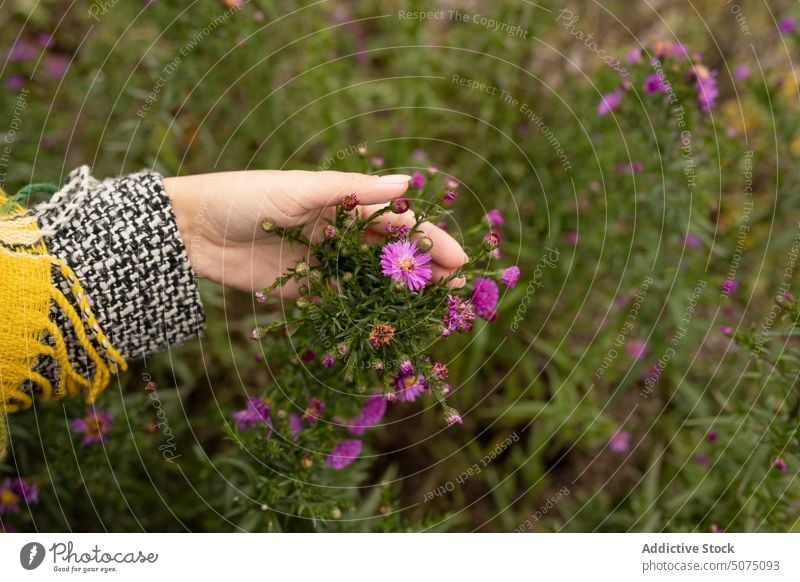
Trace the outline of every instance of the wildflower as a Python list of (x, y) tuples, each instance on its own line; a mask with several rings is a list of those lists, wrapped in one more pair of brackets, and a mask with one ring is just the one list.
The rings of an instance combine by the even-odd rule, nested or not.
[(493, 209), (488, 211), (485, 216), (491, 228), (502, 226), (504, 224), (504, 220), (500, 211), (496, 209)]
[(376, 425), (382, 419), (385, 414), (387, 405), (386, 400), (380, 395), (374, 395), (367, 398), (358, 417), (351, 422), (348, 428), (348, 433), (358, 436), (362, 435), (365, 428)]
[(747, 79), (750, 75), (750, 69), (749, 64), (743, 63), (735, 67), (733, 74), (734, 81), (743, 81)]
[(396, 240), (402, 240), (407, 238), (410, 233), (410, 227), (406, 225), (390, 225), (384, 228), (390, 238)]
[(702, 467), (709, 468), (711, 464), (711, 459), (705, 454), (698, 454), (695, 459), (696, 463)]
[(457, 410), (451, 408), (446, 411), (445, 416), (445, 421), (448, 426), (452, 426), (456, 424), (463, 424), (463, 420), (461, 416)]
[(608, 444), (610, 450), (615, 453), (624, 453), (629, 450), (630, 446), (631, 433), (627, 431), (616, 431), (610, 438)]
[(637, 48), (632, 49), (626, 54), (625, 59), (626, 62), (631, 64), (639, 62), (641, 58), (642, 50), (640, 47), (635, 47)]
[(449, 372), (447, 366), (442, 362), (437, 360), (433, 363), (432, 368), (432, 372), (434, 376), (442, 380), (447, 378)]
[(513, 288), (517, 283), (519, 279), (520, 275), (520, 269), (516, 266), (511, 266), (504, 270), (501, 276), (501, 282), (508, 288)]
[(653, 94), (667, 91), (667, 87), (659, 74), (654, 73), (647, 76), (644, 82), (643, 89), (646, 94)]
[(9, 63), (30, 61), (37, 57), (38, 52), (34, 46), (23, 40), (19, 40), (13, 45), (8, 55), (7, 59)]
[(453, 178), (448, 178), (445, 183), (445, 188), (449, 190), (453, 190), (457, 189), (460, 185), (459, 181)]
[(315, 360), (316, 358), (315, 352), (312, 350), (306, 350), (301, 354), (300, 358), (301, 362), (305, 363), (309, 363)]
[(302, 419), (312, 425), (316, 423), (321, 417), (321, 415), (325, 408), (325, 404), (315, 397), (310, 398), (310, 399), (302, 417)]
[(707, 441), (712, 443), (717, 441), (719, 436), (717, 432), (713, 430), (709, 430), (706, 435), (706, 439)]
[(355, 209), (360, 203), (359, 198), (356, 193), (352, 193), (345, 196), (342, 201), (342, 206), (345, 211), (351, 211)]
[(307, 469), (311, 469), (314, 465), (314, 460), (310, 457), (306, 456), (301, 459), (300, 463), (302, 468)]
[(24, 86), (24, 78), (19, 75), (11, 75), (8, 79), (6, 83), (7, 88), (11, 91), (14, 92), (20, 91)]
[(411, 188), (420, 189), (424, 187), (426, 183), (426, 179), (424, 175), (419, 172), (414, 172), (411, 177), (409, 184)]
[(383, 322), (376, 322), (369, 334), (369, 341), (373, 348), (378, 348), (391, 342), (394, 337), (396, 329), (393, 325)]
[(376, 156), (371, 158), (370, 162), (373, 166), (378, 168), (383, 167), (385, 161), (383, 157)]
[(721, 333), (726, 336), (730, 337), (732, 335), (733, 331), (731, 327), (725, 325), (721, 325), (720, 328)]
[(674, 57), (681, 57), (688, 56), (689, 52), (687, 45), (680, 43), (673, 43), (670, 48), (670, 55)]
[(417, 244), (413, 241), (398, 241), (385, 245), (381, 253), (381, 259), (382, 273), (399, 282), (403, 282), (407, 285), (409, 290), (414, 291), (421, 289), (432, 276), (431, 266), (427, 264), (431, 261), (431, 255), (424, 253), (418, 253)]
[(20, 477), (11, 478), (7, 476), (0, 484), (0, 515), (7, 513), (19, 513), (20, 509), (20, 503), (33, 504), (38, 503), (38, 486), (34, 484), (29, 484)]
[(617, 90), (601, 96), (600, 102), (598, 103), (597, 110), (597, 114), (602, 117), (606, 116), (611, 112), (617, 109), (621, 103), (623, 95), (621, 91)]
[(441, 388), (441, 393), (443, 397), (447, 397), (451, 394), (452, 390), (451, 386), (448, 384), (443, 384)]
[(693, 248), (699, 247), (701, 243), (699, 236), (695, 234), (689, 234), (685, 235), (684, 242), (685, 246)]
[(328, 224), (323, 229), (323, 234), (327, 240), (331, 240), (335, 239), (337, 235), (337, 230), (335, 226)]
[(721, 292), (726, 295), (730, 295), (735, 293), (738, 288), (738, 284), (736, 280), (728, 278), (729, 279), (725, 279), (721, 285)]
[(106, 436), (111, 429), (112, 419), (111, 415), (107, 411), (96, 411), (87, 413), (83, 418), (71, 420), (70, 424), (71, 430), (76, 433), (82, 433), (84, 436), (81, 442), (81, 446), (87, 446), (95, 444), (103, 444), (107, 441)]
[(710, 111), (713, 107), (719, 94), (716, 78), (712, 76), (707, 78), (702, 78), (698, 77), (695, 84), (695, 88), (698, 98), (698, 102), (702, 111), (706, 112)]
[(785, 460), (781, 457), (780, 457), (775, 460), (773, 464), (774, 468), (781, 472), (786, 472), (787, 468), (787, 464)]
[(724, 533), (725, 530), (720, 526), (717, 524), (712, 524), (709, 530), (713, 533)]
[(408, 360), (401, 364), (393, 383), (397, 400), (411, 402), (421, 395), (427, 387), (424, 377), (415, 373), (412, 365)]
[(493, 249), (498, 247), (501, 241), (501, 237), (499, 233), (495, 231), (491, 231), (485, 235), (484, 239), (484, 243), (489, 249)]
[(787, 16), (782, 18), (781, 18), (778, 24), (778, 28), (781, 34), (786, 35), (790, 35), (795, 33), (796, 27), (796, 21), (793, 17)]
[(628, 356), (632, 359), (637, 360), (644, 358), (648, 350), (648, 346), (646, 341), (638, 339), (634, 339), (626, 342), (626, 352)]
[(321, 365), (324, 367), (330, 367), (334, 366), (335, 362), (335, 358), (330, 355), (326, 355), (321, 358)]
[(486, 319), (490, 318), (494, 313), (498, 302), (499, 294), (498, 288), (495, 282), (489, 278), (477, 277), (474, 282), (471, 301), (477, 315)]
[(580, 237), (579, 233), (576, 232), (572, 232), (567, 234), (567, 241), (570, 245), (574, 246), (578, 245), (580, 241)]
[(472, 322), (476, 319), (477, 316), (473, 305), (454, 296), (448, 295), (448, 305), (447, 312), (443, 320), (443, 328), (442, 335), (446, 337), (450, 335), (452, 331), (470, 331), (473, 326)]
[(628, 163), (621, 164), (617, 165), (616, 170), (618, 174), (625, 175), (630, 175), (638, 173), (643, 169), (642, 163), (634, 160)]
[(391, 210), (396, 214), (402, 214), (408, 211), (410, 207), (410, 201), (406, 198), (402, 197), (395, 200), (391, 202)]
[(259, 304), (266, 304), (268, 299), (267, 296), (263, 290), (257, 290), (254, 294), (255, 301)]
[(261, 227), (264, 232), (269, 233), (273, 232), (277, 228), (277, 224), (275, 220), (271, 218), (264, 218), (261, 223)]
[(438, 167), (434, 166), (430, 166), (427, 168), (427, 172), (431, 175), (435, 175), (438, 174), (439, 170)]
[(291, 413), (288, 416), (288, 425), (291, 436), (293, 441), (303, 430), (302, 422), (300, 418), (297, 414)]
[(257, 341), (261, 339), (261, 332), (259, 328), (255, 328), (250, 332), (249, 337), (249, 339), (253, 341)]
[(246, 405), (244, 409), (234, 412), (232, 416), (238, 429), (243, 430), (249, 430), (263, 421), (269, 425), (269, 418), (270, 410), (268, 402), (263, 399), (255, 397), (249, 397)]
[(443, 201), (447, 203), (453, 202), (457, 197), (458, 195), (457, 191), (449, 190), (444, 193), (443, 197)]
[(362, 444), (360, 440), (343, 440), (336, 445), (327, 456), (326, 463), (329, 467), (335, 470), (341, 469), (351, 464), (360, 453), (362, 448)]
[(45, 74), (52, 79), (60, 79), (65, 75), (70, 65), (70, 60), (66, 57), (59, 55), (49, 55), (45, 58), (43, 66)]

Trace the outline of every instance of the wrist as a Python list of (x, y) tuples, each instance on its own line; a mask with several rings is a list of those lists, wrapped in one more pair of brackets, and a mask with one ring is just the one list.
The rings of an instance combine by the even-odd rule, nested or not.
[(188, 259), (195, 276), (201, 277), (205, 276), (201, 272), (195, 246), (193, 244), (199, 236), (196, 225), (203, 220), (197, 218), (197, 211), (190, 195), (185, 189), (185, 180), (180, 177), (163, 178), (164, 190), (172, 207), (180, 237), (184, 245)]

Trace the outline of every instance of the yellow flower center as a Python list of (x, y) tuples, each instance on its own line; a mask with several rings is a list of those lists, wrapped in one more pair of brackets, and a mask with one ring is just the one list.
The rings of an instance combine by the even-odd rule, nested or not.
[(10, 490), (8, 489), (0, 490), (0, 505), (16, 505), (19, 501), (19, 497)]
[(407, 273), (413, 270), (415, 266), (415, 262), (412, 256), (407, 255), (403, 257), (398, 261), (399, 268), (403, 271)]

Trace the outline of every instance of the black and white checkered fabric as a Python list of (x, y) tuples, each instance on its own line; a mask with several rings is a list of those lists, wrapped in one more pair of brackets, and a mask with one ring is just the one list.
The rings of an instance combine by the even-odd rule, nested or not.
[[(140, 358), (202, 335), (205, 321), (197, 284), (179, 233), (171, 204), (165, 193), (161, 176), (151, 170), (99, 182), (90, 176), (88, 167), (83, 166), (70, 173), (67, 184), (46, 203), (32, 209), (44, 233), (48, 252), (63, 259), (74, 271), (87, 296), (99, 324), (119, 353), (127, 359)], [(53, 317), (70, 345), (70, 360), (80, 374), (93, 373), (92, 364), (74, 344), (74, 336), (69, 324), (58, 310), (53, 308)], [(45, 374), (52, 377), (54, 372), (51, 361)], [(62, 289), (69, 298), (68, 285)]]

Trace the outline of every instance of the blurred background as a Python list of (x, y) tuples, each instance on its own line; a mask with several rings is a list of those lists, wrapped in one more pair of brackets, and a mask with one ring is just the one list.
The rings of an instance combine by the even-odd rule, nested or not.
[[(780, 531), (798, 529), (798, 395), (792, 249), (800, 222), (798, 108), (796, 2), (683, 2), (442, 1), (142, 1), (78, 3), (6, 0), (0, 4), (1, 185), (11, 194), (30, 182), (62, 183), (70, 169), (86, 163), (98, 179), (153, 168), (166, 175), (255, 168), (372, 170), (357, 146), (385, 159), (382, 171), (411, 173), (436, 165), (464, 183), (459, 205), (465, 221), (476, 221), (491, 207), (506, 215), (504, 258), (522, 268), (522, 281), (503, 295), (497, 321), (445, 353), (464, 427), (442, 432), (436, 413), (411, 415), (371, 435), (376, 461), (360, 469), (353, 508), (339, 526), (306, 521), (296, 529), (494, 531)], [(252, 390), (269, 391), (271, 377), (248, 336), (261, 311), (250, 296), (202, 283), (208, 330), (204, 338), (137, 363), (102, 398), (116, 420), (107, 447), (81, 447), (67, 423), (84, 412), (80, 401), (41, 406), (10, 418), (14, 447), (0, 475), (21, 475), (39, 485), (38, 504), (1, 516), (4, 530), (77, 531), (271, 531), (269, 509), (242, 506), (259, 467), (235, 456), (221, 426)], [(183, 462), (163, 462), (156, 412), (143, 387), (155, 381)], [(672, 91), (650, 77), (661, 69)]]

